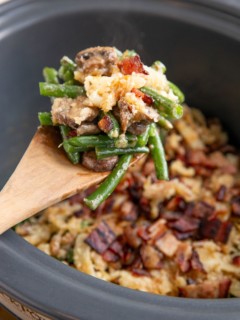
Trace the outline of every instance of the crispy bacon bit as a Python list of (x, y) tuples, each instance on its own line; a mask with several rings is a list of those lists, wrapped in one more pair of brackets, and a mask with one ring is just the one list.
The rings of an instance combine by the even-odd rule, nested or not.
[(190, 261), (192, 269), (199, 272), (204, 272), (204, 273), (206, 272), (204, 268), (202, 263), (201, 262), (197, 251), (195, 250), (192, 251), (191, 261)]
[(104, 220), (100, 222), (100, 223), (88, 236), (85, 240), (86, 243), (99, 253), (101, 253), (105, 252), (116, 238), (115, 234), (106, 222)]
[(140, 269), (135, 268), (131, 269), (133, 275), (136, 276), (150, 276), (149, 272), (143, 269)]
[(116, 254), (121, 258), (123, 258), (124, 254), (123, 247), (121, 243), (119, 243), (121, 242), (117, 240), (115, 241), (110, 245), (109, 250)]
[(231, 229), (232, 229), (232, 223), (228, 221), (222, 222), (221, 220), (214, 218), (216, 219), (208, 220), (202, 220), (200, 227), (199, 234), (202, 239), (211, 239), (217, 242), (226, 243), (227, 243)]
[(98, 122), (98, 126), (102, 131), (106, 133), (110, 132), (113, 128), (113, 124), (111, 119), (108, 115), (104, 115), (100, 121)]
[(240, 217), (240, 196), (237, 196), (233, 197), (233, 198), (231, 202), (231, 206), (232, 214), (237, 217)]
[(206, 166), (208, 164), (209, 167), (210, 163), (207, 158), (205, 153), (203, 152), (205, 151), (199, 150), (189, 149), (188, 151), (187, 149), (186, 160), (187, 164), (189, 165), (196, 166), (200, 165), (201, 166)]
[(137, 232), (137, 228), (134, 228), (130, 226), (127, 226), (124, 231), (124, 236), (125, 240), (129, 246), (135, 249), (139, 247), (141, 245), (142, 241), (140, 237), (138, 236)]
[(175, 260), (178, 265), (180, 269), (183, 273), (188, 272), (190, 268), (191, 248), (191, 246), (187, 243), (181, 243), (178, 247), (176, 254), (176, 256)]
[(238, 256), (233, 257), (232, 262), (233, 264), (240, 267), (240, 255)]
[(198, 219), (193, 218), (189, 217), (183, 217), (173, 222), (169, 222), (168, 225), (169, 227), (178, 231), (181, 232), (185, 233), (186, 232), (190, 232), (198, 229), (200, 223)]
[(167, 256), (170, 257), (172, 257), (176, 252), (180, 243), (175, 237), (176, 236), (172, 235), (169, 231), (162, 236), (162, 237), (157, 240), (155, 244), (157, 248)]
[(195, 231), (187, 232), (183, 232), (185, 233), (181, 232), (175, 231), (173, 232), (175, 236), (178, 240), (186, 240), (194, 237), (196, 233)]
[(110, 250), (108, 248), (102, 255), (103, 259), (107, 262), (115, 262), (119, 260), (119, 256)]
[(226, 186), (222, 185), (219, 189), (216, 194), (216, 199), (219, 201), (224, 201), (227, 189)]
[(125, 75), (131, 75), (133, 72), (138, 73), (148, 74), (144, 67), (139, 55), (134, 55), (136, 56), (128, 57), (126, 58), (119, 63), (118, 66), (119, 67), (121, 72)]
[(162, 267), (162, 261), (163, 255), (151, 245), (142, 245), (140, 249), (140, 254), (144, 268), (149, 269), (161, 269)]
[(119, 215), (120, 219), (128, 221), (135, 221), (137, 219), (138, 215), (138, 209), (136, 205), (132, 202), (131, 201), (127, 201), (125, 202), (124, 202), (119, 211)]
[(182, 211), (186, 209), (186, 204), (182, 197), (178, 196), (176, 196), (171, 199), (170, 199), (166, 205), (166, 209), (170, 211), (180, 211), (178, 210)]
[(229, 288), (231, 284), (231, 280), (227, 278), (222, 278), (224, 279), (213, 281), (205, 281), (199, 284), (192, 284), (179, 289), (179, 296), (189, 298), (226, 298), (228, 295)]
[(224, 278), (221, 282), (220, 280), (219, 287), (219, 293), (218, 298), (227, 298), (229, 290), (231, 284), (231, 280), (227, 278)]
[(147, 230), (147, 226), (142, 226), (137, 229), (137, 234), (142, 240), (147, 241), (148, 241), (150, 236), (149, 235), (149, 234)]
[(134, 251), (130, 248), (125, 248), (124, 252), (124, 256), (122, 260), (122, 261), (125, 266), (129, 266), (133, 264), (135, 259), (136, 259), (136, 256)]
[(214, 207), (203, 201), (200, 201), (200, 202), (188, 204), (187, 209), (186, 207), (185, 215), (197, 218), (204, 218), (208, 217), (212, 215), (214, 211)]
[(142, 196), (140, 199), (140, 208), (141, 212), (148, 216), (150, 215), (150, 210), (151, 212), (150, 205), (150, 201), (146, 198)]
[(151, 105), (153, 104), (153, 100), (152, 97), (149, 96), (138, 89), (134, 88), (133, 87), (132, 91), (136, 96), (137, 97), (142, 99), (144, 103), (145, 102), (147, 105)]

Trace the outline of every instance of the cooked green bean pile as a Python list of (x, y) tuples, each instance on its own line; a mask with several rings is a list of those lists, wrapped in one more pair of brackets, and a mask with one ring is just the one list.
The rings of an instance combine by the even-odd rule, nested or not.
[[(150, 67), (144, 66), (135, 51), (128, 50), (123, 53), (112, 47), (97, 47), (84, 50), (77, 54), (75, 62), (64, 56), (60, 61), (60, 66), (58, 70), (48, 67), (43, 68), (44, 82), (40, 82), (39, 86), (41, 95), (50, 97), (53, 104), (51, 112), (39, 112), (38, 116), (41, 126), (54, 126), (59, 129), (62, 139), (60, 147), (64, 149), (70, 161), (74, 164), (80, 163), (90, 169), (96, 171), (112, 171), (98, 189), (84, 200), (93, 211), (111, 194), (126, 172), (135, 154), (150, 153), (154, 161), (157, 179), (168, 180), (168, 169), (163, 146), (161, 139), (160, 131), (173, 129), (173, 121), (182, 117), (184, 96), (180, 89), (174, 84), (166, 80), (166, 68), (161, 62), (157, 61)], [(156, 87), (153, 82), (154, 76), (157, 80)], [(160, 84), (164, 87), (161, 90)]]

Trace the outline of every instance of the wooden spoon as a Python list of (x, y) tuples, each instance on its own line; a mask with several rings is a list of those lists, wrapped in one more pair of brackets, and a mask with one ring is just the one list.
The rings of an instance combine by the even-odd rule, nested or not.
[[(0, 208), (1, 212), (0, 219), (0, 234), (20, 222), (30, 217), (44, 209), (77, 193), (82, 190), (99, 183), (110, 173), (108, 172), (96, 172), (90, 171), (80, 165), (73, 165), (67, 158), (62, 148), (58, 148), (61, 141), (58, 133), (55, 128), (46, 126), (38, 129), (26, 151), (14, 172), (0, 193)], [(135, 163), (140, 158), (136, 158), (131, 164)]]

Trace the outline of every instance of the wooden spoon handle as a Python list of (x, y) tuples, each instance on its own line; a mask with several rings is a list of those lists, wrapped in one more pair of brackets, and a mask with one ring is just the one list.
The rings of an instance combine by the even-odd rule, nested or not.
[(108, 174), (108, 172), (100, 173), (90, 171), (79, 165), (72, 165), (62, 150), (58, 148), (59, 142), (58, 137), (53, 129), (49, 128), (39, 128), (16, 169), (0, 193), (0, 206), (1, 210), (0, 219), (0, 234), (11, 227), (35, 214), (40, 211), (75, 194), (80, 191), (94, 184), (100, 183)]

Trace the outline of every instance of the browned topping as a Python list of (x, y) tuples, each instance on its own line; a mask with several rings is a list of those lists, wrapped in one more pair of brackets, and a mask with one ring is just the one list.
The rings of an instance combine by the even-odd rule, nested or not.
[(199, 226), (199, 220), (193, 218), (187, 217), (183, 217), (173, 222), (171, 222), (168, 224), (170, 228), (174, 229), (180, 232), (184, 232), (183, 233), (197, 230)]
[(227, 189), (224, 185), (222, 185), (217, 192), (216, 197), (217, 200), (220, 201), (224, 201)]
[(88, 236), (85, 240), (86, 243), (99, 253), (103, 253), (106, 251), (116, 238), (116, 236), (107, 223), (104, 220), (100, 222), (100, 223)]

